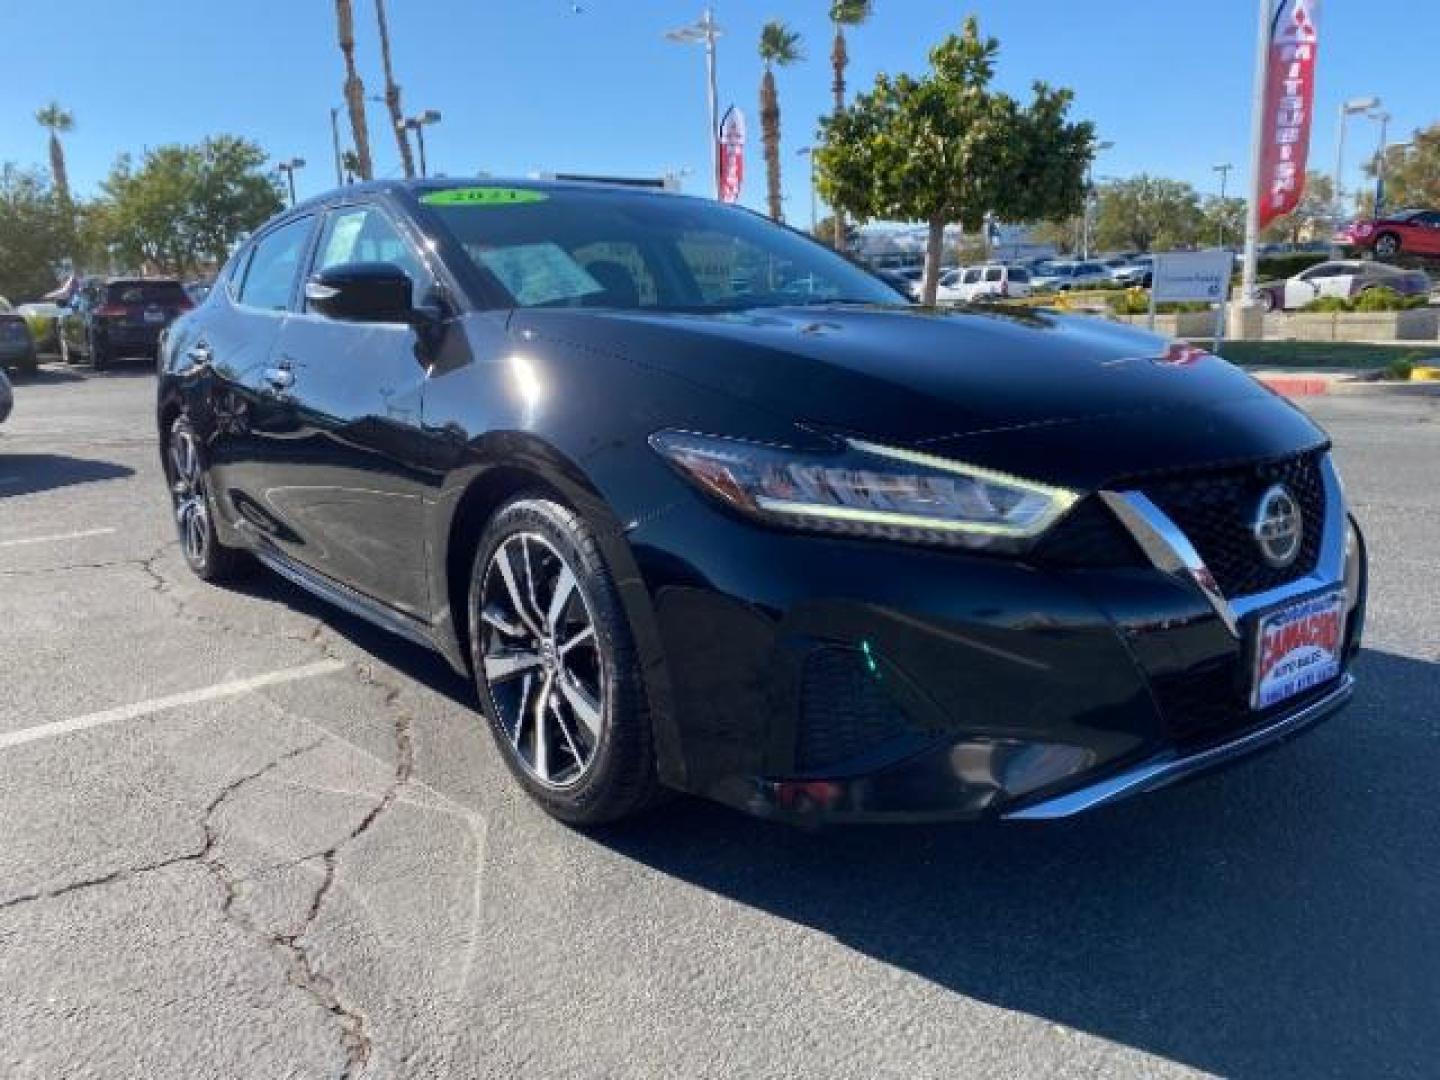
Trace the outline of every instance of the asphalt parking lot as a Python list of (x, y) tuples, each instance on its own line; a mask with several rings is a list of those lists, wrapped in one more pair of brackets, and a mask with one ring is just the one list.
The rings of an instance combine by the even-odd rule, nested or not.
[(1369, 533), (1373, 566), (1370, 626), (1357, 703), (1311, 735), (1227, 773), (1059, 825), (792, 831), (684, 800), (627, 829), (584, 835), (555, 824), (518, 794), (472, 711), (473, 691), (437, 658), (353, 620), (265, 574), (233, 592), (191, 578), (175, 548), (154, 442), (153, 376), (144, 366), (99, 374), (52, 365), (16, 387), (16, 414), (0, 430), (0, 1071), (5, 1077), (535, 1077), (1434, 1076), (1440, 1056), (1440, 817), (1433, 790), (1440, 771), (1440, 398), (1320, 397), (1307, 406), (1335, 437), (1350, 499)]

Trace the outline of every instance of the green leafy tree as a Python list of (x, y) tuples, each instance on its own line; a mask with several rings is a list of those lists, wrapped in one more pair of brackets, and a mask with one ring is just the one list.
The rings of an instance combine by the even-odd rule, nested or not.
[(1028, 230), (1029, 239), (1035, 244), (1052, 246), (1061, 254), (1068, 255), (1077, 251), (1083, 228), (1083, 219), (1077, 215), (1063, 218), (1040, 221)]
[(68, 216), (52, 184), (40, 170), (21, 168), (12, 163), (0, 164), (0, 295), (16, 303), (35, 298), (56, 286), (70, 239)]
[[(1387, 151), (1385, 174), (1385, 207), (1392, 210), (1407, 207), (1440, 207), (1440, 121), (1425, 128), (1414, 131), (1409, 148), (1392, 148)], [(1376, 164), (1373, 160), (1367, 167), (1367, 172), (1373, 177), (1376, 173)]]
[[(833, 38), (831, 55), (832, 71), (832, 91), (834, 102), (834, 113), (837, 117), (846, 107), (846, 73), (849, 61), (847, 34), (847, 29), (857, 27), (870, 19), (873, 13), (873, 0), (831, 0), (829, 15), (833, 28)], [(845, 241), (845, 225), (843, 212), (833, 215), (834, 235), (832, 245), (841, 248)]]
[(760, 93), (760, 112), (767, 181), (767, 197), (769, 216), (776, 221), (782, 220), (780, 144), (781, 140), (781, 113), (773, 68), (788, 66), (804, 58), (800, 47), (801, 35), (776, 19), (766, 23), (762, 30), (759, 45), (759, 54), (764, 64)]
[(268, 157), (258, 145), (236, 136), (220, 135), (194, 145), (167, 145), (148, 151), (137, 168), (128, 154), (120, 157), (102, 187), (107, 205), (104, 217), (104, 241), (122, 265), (180, 275), (191, 274), (206, 265), (224, 261), (236, 242), (282, 208), (281, 192), (273, 174), (263, 170)]
[(988, 211), (1008, 221), (1038, 220), (1078, 212), (1083, 199), (1086, 170), (1093, 152), (1093, 127), (1088, 123), (1072, 123), (1068, 118), (1072, 92), (1036, 82), (1028, 106), (990, 89), (998, 42), (981, 38), (977, 21), (972, 16), (958, 35), (951, 35), (930, 52), (931, 71), (923, 77), (878, 75), (873, 88), (837, 115), (821, 122), (823, 145), (815, 153), (820, 190), (831, 206), (862, 219), (919, 220), (928, 226), (924, 299), (933, 304), (946, 224), (956, 223), (971, 233), (979, 230)]
[(1199, 197), (1194, 188), (1185, 182), (1142, 174), (1129, 178), (1098, 185), (1095, 218), (1095, 245), (1101, 249), (1134, 249), (1145, 251), (1191, 246), (1199, 242), (1205, 221)]
[(1203, 221), (1199, 241), (1203, 247), (1211, 245), (1234, 248), (1243, 245), (1245, 237), (1247, 204), (1245, 199), (1234, 197), (1209, 196), (1203, 201), (1202, 210)]
[(1281, 243), (1298, 244), (1312, 239), (1323, 238), (1329, 235), (1333, 221), (1334, 186), (1331, 176), (1315, 171), (1308, 171), (1300, 200), (1294, 210), (1275, 219), (1261, 232), (1261, 240), (1266, 243)]
[[(836, 219), (832, 216), (824, 216), (818, 220), (812, 233), (813, 238), (833, 247), (836, 234)], [(853, 250), (859, 238), (859, 231), (853, 223), (846, 222), (842, 224), (844, 240), (844, 247), (840, 250), (849, 251)]]

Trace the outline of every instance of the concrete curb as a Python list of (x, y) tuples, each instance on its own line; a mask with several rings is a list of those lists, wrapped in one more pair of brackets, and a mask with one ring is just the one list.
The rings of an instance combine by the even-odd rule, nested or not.
[(1362, 380), (1351, 377), (1309, 373), (1292, 375), (1263, 373), (1253, 376), (1263, 385), (1288, 398), (1295, 398), (1331, 394), (1356, 395), (1394, 395), (1416, 397), (1440, 397), (1440, 382), (1415, 381), (1401, 382), (1378, 380)]

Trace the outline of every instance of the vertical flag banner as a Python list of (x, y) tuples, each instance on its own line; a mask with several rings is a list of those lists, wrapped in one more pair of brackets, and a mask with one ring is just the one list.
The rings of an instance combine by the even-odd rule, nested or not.
[(740, 198), (744, 176), (744, 147), (746, 136), (744, 115), (738, 108), (731, 106), (722, 118), (718, 134), (720, 170), (719, 197), (723, 203), (736, 203)]
[(1295, 208), (1303, 194), (1313, 114), (1320, 0), (1279, 0), (1271, 24), (1263, 118), (1264, 127), (1260, 174), (1260, 229)]

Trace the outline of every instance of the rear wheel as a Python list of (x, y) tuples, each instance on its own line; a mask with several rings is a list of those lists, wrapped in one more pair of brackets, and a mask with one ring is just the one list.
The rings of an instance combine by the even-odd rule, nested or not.
[(595, 825), (632, 815), (650, 804), (658, 792), (648, 698), (632, 635), (612, 575), (590, 527), (569, 508), (538, 496), (510, 502), (491, 520), (479, 542), (469, 593), (471, 656), (482, 707), (507, 766), (532, 798), (556, 818), (578, 825)]
[(88, 340), (88, 353), (91, 366), (97, 372), (105, 370), (110, 365), (111, 359), (108, 348), (104, 347), (91, 335)]
[(1388, 232), (1380, 235), (1377, 239), (1374, 247), (1375, 253), (1378, 257), (1385, 258), (1393, 257), (1401, 252), (1402, 244), (1399, 236), (1393, 233)]
[(187, 419), (180, 416), (171, 427), (167, 446), (166, 467), (180, 547), (187, 563), (195, 574), (206, 581), (221, 583), (242, 576), (250, 565), (246, 553), (222, 544), (216, 531), (208, 474), (201, 440)]

